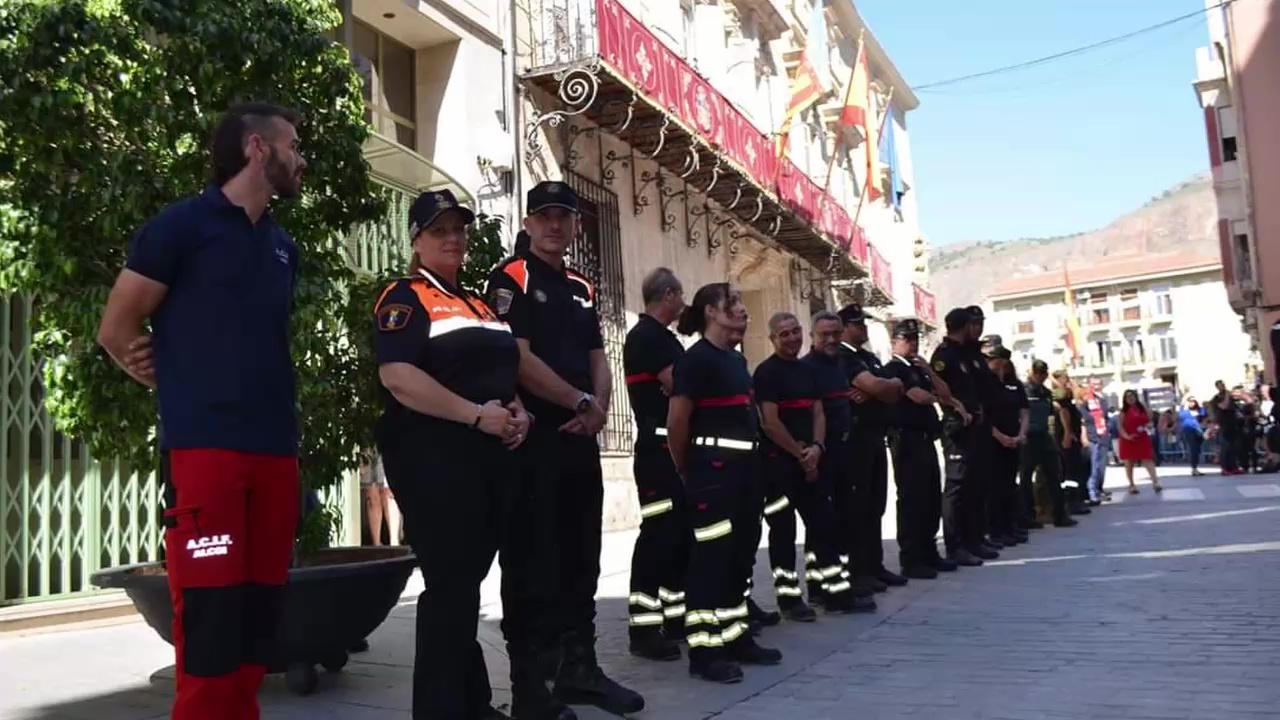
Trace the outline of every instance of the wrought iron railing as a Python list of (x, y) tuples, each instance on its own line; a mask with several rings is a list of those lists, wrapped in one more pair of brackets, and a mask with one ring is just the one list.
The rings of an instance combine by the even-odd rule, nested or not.
[(596, 0), (517, 0), (518, 56), (521, 71), (534, 71), (546, 68), (553, 68), (594, 56), (598, 54)]

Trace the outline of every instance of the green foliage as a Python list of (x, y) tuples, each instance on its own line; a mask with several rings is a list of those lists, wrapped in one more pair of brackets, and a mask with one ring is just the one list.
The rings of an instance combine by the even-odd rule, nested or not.
[(469, 229), (467, 259), (459, 274), (459, 283), (464, 288), (478, 295), (483, 295), (488, 276), (492, 270), (507, 254), (502, 242), (502, 218), (481, 213)]
[[(128, 380), (95, 345), (96, 326), (108, 291), (124, 261), (129, 235), (164, 206), (201, 189), (206, 160), (204, 146), (218, 112), (242, 100), (266, 100), (301, 109), (307, 116), (300, 133), (309, 165), (302, 198), (272, 210), (302, 248), (293, 341), (303, 425), (300, 461), (304, 483), (313, 488), (329, 487), (357, 464), (358, 448), (366, 447), (374, 408), (367, 404), (371, 369), (359, 361), (365, 342), (350, 342), (368, 327), (369, 290), (356, 279), (335, 240), (356, 224), (378, 217), (383, 211), (360, 150), (367, 134), (358, 75), (353, 71), (347, 51), (324, 36), (341, 20), (331, 0), (11, 0), (0, 4), (0, 290), (34, 292), (39, 301), (37, 350), (45, 359), (46, 403), (63, 430), (87, 440), (97, 457), (119, 457), (137, 467), (154, 467), (155, 406), (150, 392)], [(333, 311), (362, 303), (362, 317)]]

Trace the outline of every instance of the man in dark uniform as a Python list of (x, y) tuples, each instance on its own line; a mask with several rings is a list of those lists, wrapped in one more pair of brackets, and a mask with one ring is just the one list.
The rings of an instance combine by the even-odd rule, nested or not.
[(684, 636), (684, 579), (692, 533), (682, 485), (668, 452), (666, 423), (674, 364), (685, 350), (668, 326), (675, 322), (685, 305), (682, 284), (671, 270), (662, 266), (649, 273), (640, 286), (645, 309), (627, 336), (624, 346), (625, 380), (638, 432), (635, 443), (633, 468), (640, 505), (641, 524), (633, 552), (629, 604), (630, 651), (634, 655), (655, 660), (676, 660), (682, 656), (676, 640)]
[(102, 347), (137, 382), (156, 390), (170, 498), (164, 515), (166, 559), (175, 623), (176, 689), (171, 717), (181, 720), (236, 720), (258, 716), (257, 693), (274, 654), (300, 507), (298, 464), (299, 428), (290, 323), (299, 267), (299, 247), (268, 209), (274, 200), (298, 197), (306, 163), (299, 151), (297, 112), (262, 102), (232, 107), (217, 123), (210, 146), (214, 181), (199, 194), (178, 201), (153, 217), (133, 236), (125, 265), (107, 299), (97, 338)]
[(795, 514), (797, 510), (805, 522), (807, 554), (812, 553), (814, 565), (807, 570), (810, 581), (818, 584), (826, 610), (833, 612), (850, 612), (854, 609), (851, 583), (842, 576), (844, 569), (838, 557), (832, 503), (819, 484), (819, 464), (825, 452), (826, 421), (815, 366), (798, 359), (804, 340), (803, 327), (792, 313), (777, 313), (769, 320), (769, 333), (776, 352), (757, 367), (752, 382), (760, 411), (764, 438), (760, 448), (766, 480), (766, 504), (763, 512), (770, 525), (769, 552), (779, 609), (789, 619), (810, 623), (815, 617), (814, 611), (804, 603), (795, 567)]
[(982, 339), (984, 335), (985, 317), (981, 308), (975, 305), (964, 308), (970, 317), (966, 347), (976, 376), (980, 402), (985, 410), (977, 419), (975, 446), (971, 448), (975, 482), (972, 490), (974, 502), (968, 509), (974, 514), (969, 520), (979, 539), (968, 548), (971, 553), (986, 561), (999, 558), (998, 551), (1005, 546), (991, 538), (987, 513), (991, 482), (995, 467), (994, 444), (992, 434), (993, 410), (1000, 402), (1003, 390), (1001, 380), (992, 372), (982, 349)]
[[(825, 497), (831, 499), (838, 484), (850, 485), (850, 442), (852, 419), (850, 385), (840, 358), (841, 339), (843, 335), (843, 324), (836, 313), (823, 310), (813, 316), (811, 331), (811, 352), (803, 359), (815, 368), (819, 395), (822, 399), (826, 430), (824, 443), (826, 450), (820, 460), (818, 482)], [(833, 501), (832, 508), (836, 547), (843, 555), (847, 532), (848, 518), (837, 518)], [(850, 600), (851, 610), (857, 612), (875, 612), (876, 606), (871, 596), (854, 594)], [(806, 575), (817, 579), (819, 570), (817, 556), (806, 539)], [(821, 580), (809, 583), (810, 594), (821, 589)], [(848, 581), (852, 578), (844, 561), (845, 566), (840, 578)], [(862, 383), (881, 380), (864, 373), (867, 377)]]
[(981, 429), (982, 403), (982, 389), (978, 371), (984, 363), (975, 356), (970, 345), (971, 314), (966, 309), (956, 308), (947, 313), (944, 319), (947, 335), (931, 357), (930, 364), (935, 373), (945, 382), (960, 406), (943, 407), (943, 438), (945, 485), (942, 511), (944, 538), (948, 559), (962, 566), (980, 566), (984, 561), (974, 552), (981, 543), (982, 526), (976, 522), (981, 516), (981, 493), (974, 492), (980, 479), (976, 475), (975, 450), (990, 432)]
[(956, 402), (946, 384), (919, 355), (920, 324), (914, 319), (904, 319), (896, 322), (892, 330), (893, 358), (885, 367), (886, 375), (902, 381), (906, 396), (895, 408), (895, 421), (889, 435), (898, 494), (897, 509), (898, 542), (900, 550), (900, 564), (907, 578), (934, 579), (939, 571), (950, 572), (958, 569), (955, 563), (939, 556), (936, 537), (942, 511), (942, 487), (935, 441), (943, 434), (935, 406), (939, 403), (954, 407)]
[[(852, 521), (853, 534), (848, 563), (857, 595), (865, 595), (905, 584), (907, 579), (883, 566), (883, 546), (881, 525), (887, 502), (888, 464), (886, 439), (890, 404), (897, 402), (902, 392), (901, 381), (885, 381), (880, 375), (883, 366), (875, 354), (862, 348), (868, 339), (865, 314), (858, 304), (849, 304), (837, 313), (843, 324), (842, 342), (839, 351), (852, 387), (851, 395), (854, 421), (849, 448), (854, 476), (854, 497), (850, 498), (852, 518), (844, 517), (843, 521)], [(837, 499), (837, 514), (842, 516), (841, 503)]]
[[(525, 226), (530, 238), (530, 250), (505, 260), (490, 274), (487, 291), (491, 307), (511, 328), (521, 348), (520, 393), (526, 408), (538, 418), (524, 447), (521, 477), (514, 479), (515, 496), (508, 531), (513, 533), (512, 550), (502, 558), (505, 632), (511, 660), (515, 717), (565, 717), (558, 703), (593, 704), (616, 714), (638, 712), (644, 705), (643, 697), (605, 677), (595, 656), (595, 596), (599, 573), (604, 489), (597, 436), (606, 423), (612, 383), (595, 304), (595, 288), (586, 277), (564, 266), (564, 255), (579, 230), (578, 197), (564, 182), (540, 182), (527, 193)], [(554, 699), (546, 694), (546, 682), (554, 672)]]
[(988, 407), (987, 416), (991, 426), (991, 473), (988, 477), (987, 507), (988, 529), (993, 541), (1001, 545), (1012, 546), (1028, 541), (1028, 536), (1018, 527), (1017, 476), (1028, 420), (1028, 407), (1025, 386), (1010, 374), (1011, 352), (1003, 346), (1001, 335), (985, 335), (981, 341), (981, 348), (985, 358), (1000, 382), (1001, 391)]

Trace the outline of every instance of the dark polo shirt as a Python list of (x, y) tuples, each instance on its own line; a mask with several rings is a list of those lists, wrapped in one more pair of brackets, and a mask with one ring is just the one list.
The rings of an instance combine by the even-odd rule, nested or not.
[(295, 241), (267, 214), (252, 224), (243, 209), (231, 203), (218, 187), (210, 187), (199, 195), (176, 202), (155, 216), (133, 237), (126, 268), (168, 286), (167, 294), (151, 318), (152, 336), (163, 449), (218, 449), (287, 456), (297, 455), (298, 427), (294, 366), (290, 353), (290, 318), (299, 257)]

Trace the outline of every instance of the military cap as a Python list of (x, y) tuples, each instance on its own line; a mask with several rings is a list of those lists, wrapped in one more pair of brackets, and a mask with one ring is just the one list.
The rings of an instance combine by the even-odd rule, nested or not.
[(856, 323), (865, 323), (866, 319), (866, 315), (861, 306), (857, 303), (853, 303), (842, 307), (837, 314), (843, 324)]
[(982, 337), (980, 340), (981, 345), (984, 351), (989, 348), (997, 348), (1003, 346), (1002, 336), (995, 334), (989, 334)]
[(892, 332), (893, 337), (901, 337), (909, 339), (918, 338), (920, 334), (920, 326), (918, 320), (911, 318), (897, 320), (893, 327)]
[(944, 323), (948, 331), (963, 329), (972, 319), (971, 313), (967, 310), (963, 308), (954, 308), (945, 315)]
[(526, 199), (526, 210), (529, 215), (535, 214), (547, 208), (556, 207), (562, 208), (575, 213), (579, 213), (579, 197), (567, 183), (556, 181), (544, 181), (535, 185), (528, 191)]
[(963, 309), (971, 315), (971, 322), (981, 322), (985, 320), (985, 315), (980, 306), (972, 305)]
[(409, 232), (410, 238), (416, 237), (420, 232), (428, 227), (443, 213), (450, 210), (455, 210), (463, 216), (464, 223), (470, 224), (475, 218), (474, 212), (465, 206), (460, 205), (453, 193), (447, 189), (423, 192), (413, 202), (409, 211)]

